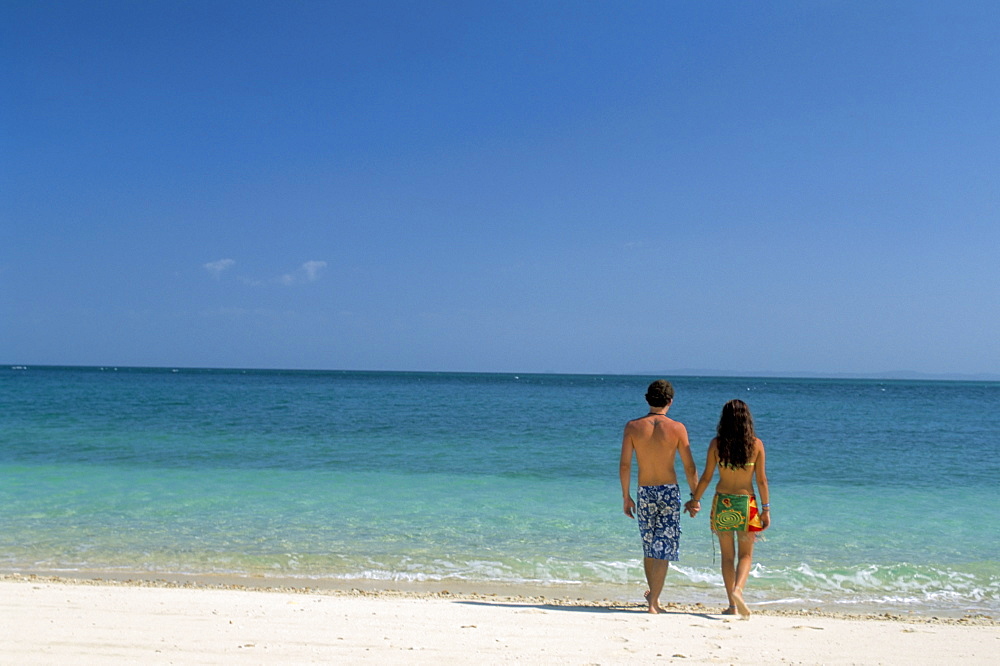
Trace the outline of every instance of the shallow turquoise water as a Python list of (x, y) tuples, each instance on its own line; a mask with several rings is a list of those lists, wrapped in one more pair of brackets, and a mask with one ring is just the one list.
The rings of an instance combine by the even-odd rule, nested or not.
[[(450, 580), (610, 586), (631, 599), (642, 586), (641, 557), (635, 525), (621, 514), (617, 472), (621, 427), (627, 419), (643, 414), (646, 377), (452, 374), (30, 368), (0, 371), (0, 569), (259, 574), (315, 578), (373, 578), (387, 580)], [(672, 415), (687, 425), (700, 468), (722, 404), (734, 396), (749, 401), (768, 451), (774, 525), (758, 549), (750, 601), (843, 606), (873, 605), (921, 612), (1000, 611), (1000, 569), (993, 549), (1000, 532), (986, 503), (1000, 471), (1000, 383), (704, 378), (679, 377)], [(718, 600), (721, 584), (705, 517), (683, 520), (682, 558), (667, 579), (672, 599)]]

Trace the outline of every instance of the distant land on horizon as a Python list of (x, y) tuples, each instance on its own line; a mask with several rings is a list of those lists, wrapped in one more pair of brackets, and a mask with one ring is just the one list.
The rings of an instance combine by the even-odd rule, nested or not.
[(739, 372), (691, 368), (641, 374), (707, 377), (763, 378), (839, 379), (900, 380), (951, 381), (1000, 381), (1000, 374), (992, 373), (930, 373), (905, 370), (887, 371), (866, 373), (846, 372), (842, 373), (799, 371), (791, 372), (756, 371)]

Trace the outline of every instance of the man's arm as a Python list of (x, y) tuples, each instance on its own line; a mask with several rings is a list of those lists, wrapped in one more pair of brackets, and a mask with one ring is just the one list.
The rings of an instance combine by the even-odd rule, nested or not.
[(694, 518), (700, 509), (700, 501), (706, 491), (714, 475), (717, 464), (716, 441), (714, 438), (709, 445), (706, 457), (706, 464), (701, 477), (696, 488), (692, 492), (693, 497), (685, 505), (685, 510)]
[(630, 432), (629, 426), (626, 424), (622, 442), (619, 471), (623, 500), (623, 512), (630, 518), (634, 518), (635, 505), (630, 495), (631, 470), (631, 466), (634, 449)]
[(681, 424), (679, 424), (679, 441), (677, 449), (684, 467), (686, 477), (690, 492), (694, 493), (699, 481), (696, 468), (696, 464), (693, 457), (686, 428)]

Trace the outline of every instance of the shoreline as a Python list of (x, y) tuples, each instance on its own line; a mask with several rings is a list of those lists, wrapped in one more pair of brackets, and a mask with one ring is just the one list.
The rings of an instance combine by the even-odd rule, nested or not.
[(594, 602), (445, 591), (348, 590), (212, 585), (195, 581), (62, 579), (53, 577), (2, 575), (0, 587), (0, 661), (23, 664), (196, 663), (576, 663), (620, 664), (655, 661), (683, 664), (737, 663), (746, 664), (794, 663), (807, 664), (901, 663), (912, 664), (993, 664), (1000, 645), (1000, 623), (983, 618), (931, 619), (869, 616), (854, 617), (815, 612), (757, 612), (747, 621), (711, 613), (704, 608), (667, 605), (664, 614), (648, 615), (640, 603)]
[[(25, 583), (94, 587), (126, 587), (207, 590), (236, 590), (249, 592), (408, 599), (487, 600), (511, 603), (542, 603), (554, 606), (569, 606), (626, 610), (644, 609), (645, 605), (641, 600), (641, 583), (636, 584), (636, 600), (628, 600), (602, 594), (599, 586), (540, 585), (461, 581), (436, 581), (428, 582), (325, 578), (306, 581), (300, 578), (253, 576), (230, 574), (154, 574), (134, 572), (73, 572), (34, 571), (0, 573), (0, 584)], [(748, 603), (754, 615), (780, 617), (821, 617), (844, 620), (865, 620), (941, 624), (1000, 626), (1000, 619), (981, 613), (950, 613), (926, 614), (889, 612), (874, 610), (849, 612), (820, 607), (805, 608), (794, 605), (755, 604), (751, 599)], [(668, 598), (660, 601), (667, 610), (715, 615), (724, 604), (672, 602)]]

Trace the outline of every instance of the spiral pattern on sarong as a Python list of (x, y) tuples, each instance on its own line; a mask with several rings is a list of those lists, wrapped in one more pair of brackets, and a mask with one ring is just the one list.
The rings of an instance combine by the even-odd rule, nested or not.
[(716, 513), (714, 520), (716, 528), (721, 530), (734, 529), (742, 527), (744, 519), (741, 513), (737, 511), (725, 510)]

